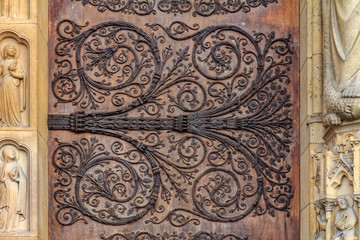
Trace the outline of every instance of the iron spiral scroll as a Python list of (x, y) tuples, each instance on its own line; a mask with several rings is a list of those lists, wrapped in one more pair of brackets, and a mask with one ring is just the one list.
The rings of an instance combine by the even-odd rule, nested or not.
[(266, 7), (270, 4), (277, 3), (279, 0), (71, 0), (71, 2), (81, 2), (84, 6), (89, 5), (95, 6), (99, 12), (103, 12), (107, 11), (126, 14), (132, 14), (142, 16), (153, 14), (155, 15), (158, 11), (169, 14), (183, 14), (191, 12), (193, 17), (199, 16), (206, 17), (215, 15), (219, 15), (235, 13), (249, 13), (252, 8), (256, 8), (260, 6)]
[(154, 234), (147, 232), (133, 232), (125, 234), (121, 233), (115, 234), (107, 237), (103, 234), (101, 235), (101, 239), (108, 240), (146, 240), (144, 239), (153, 240), (249, 240), (248, 235), (240, 236), (232, 234), (224, 235), (226, 234), (219, 234), (207, 232), (202, 231), (195, 234), (182, 232), (180, 234), (168, 233), (166, 232), (162, 234)]
[[(52, 90), (57, 106), (69, 103), (75, 108), (84, 110), (69, 115), (49, 114), (48, 124), (50, 130), (68, 130), (80, 133), (94, 133), (96, 137), (80, 137), (72, 142), (66, 142), (56, 139), (57, 146), (52, 155), (52, 163), (55, 170), (54, 197), (58, 207), (57, 220), (61, 225), (70, 225), (80, 220), (86, 221), (90, 219), (106, 225), (123, 225), (143, 219), (148, 224), (160, 224), (166, 221), (175, 227), (197, 224), (204, 220), (219, 222), (235, 222), (250, 216), (284, 214), (288, 215), (294, 192), (289, 176), (291, 169), (289, 161), (294, 140), (294, 131), (292, 109), (292, 97), (287, 90), (293, 55), (291, 36), (277, 38), (274, 32), (251, 34), (236, 26), (211, 26), (201, 30), (198, 25), (189, 26), (182, 22), (173, 22), (167, 27), (156, 24), (146, 26), (156, 34), (149, 35), (141, 29), (129, 23), (118, 21), (110, 21), (94, 26), (81, 26), (68, 20), (58, 23), (58, 42), (56, 50), (58, 69), (52, 82)], [(176, 49), (170, 42), (189, 42), (187, 47)], [(182, 208), (174, 207), (166, 213), (166, 206), (181, 202)], [(101, 142), (101, 136), (108, 136), (111, 141), (110, 145)], [(104, 111), (110, 107), (115, 110)]]

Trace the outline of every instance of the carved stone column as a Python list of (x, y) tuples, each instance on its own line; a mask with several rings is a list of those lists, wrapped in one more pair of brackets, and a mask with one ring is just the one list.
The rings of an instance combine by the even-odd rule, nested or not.
[(300, 134), (301, 144), (301, 191), (301, 239), (304, 240), (314, 239), (318, 230), (316, 225), (317, 215), (314, 209), (315, 201), (326, 198), (326, 184), (323, 177), (326, 171), (327, 151), (326, 147), (322, 145), (324, 132), (323, 121), (323, 85), (322, 81), (323, 77), (322, 71), (323, 59), (323, 48), (322, 7), (322, 1), (310, 0), (305, 1), (301, 1), (300, 8), (301, 17), (300, 22), (301, 28), (300, 33), (301, 37), (300, 48), (300, 63), (301, 68), (300, 77), (301, 81), (300, 102), (301, 136)]
[(333, 215), (334, 200), (325, 200), (323, 203), (325, 207), (326, 215), (326, 222), (327, 220), (326, 229), (326, 240), (330, 240), (332, 236), (332, 217), (333, 219), (332, 213)]
[(358, 134), (359, 133), (357, 133), (352, 141), (353, 149), (354, 163), (353, 161), (354, 175), (354, 193), (356, 196), (360, 196), (360, 155), (360, 140)]
[(47, 0), (0, 0), (0, 194), (1, 198), (0, 205), (0, 239), (47, 239), (47, 129), (46, 125), (47, 103), (47, 11)]

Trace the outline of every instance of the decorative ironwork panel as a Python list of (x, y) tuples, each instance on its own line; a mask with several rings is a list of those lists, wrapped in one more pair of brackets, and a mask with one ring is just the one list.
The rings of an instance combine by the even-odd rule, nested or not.
[(194, 234), (181, 232), (180, 234), (171, 234), (166, 232), (162, 234), (158, 234), (156, 235), (146, 232), (135, 232), (137, 233), (132, 232), (132, 233), (119, 234), (115, 234), (109, 237), (105, 237), (104, 235), (101, 235), (101, 239), (108, 240), (138, 240), (142, 239), (161, 240), (165, 239), (172, 240), (182, 240), (186, 239), (193, 240), (200, 240), (204, 239), (211, 240), (248, 240), (248, 237), (246, 235), (242, 237), (232, 234), (228, 234), (228, 235), (212, 233), (205, 232), (201, 232)]
[(199, 15), (204, 17), (214, 15), (219, 15), (231, 13), (239, 13), (237, 12), (249, 13), (252, 9), (260, 6), (267, 7), (269, 4), (278, 2), (278, 0), (71, 0), (71, 2), (81, 2), (84, 6), (88, 5), (96, 6), (99, 12), (103, 12), (107, 11), (118, 12), (126, 14), (146, 15), (151, 14), (156, 14), (157, 12), (156, 7), (159, 11), (170, 14), (171, 12), (173, 15), (186, 13), (192, 11), (192, 15), (195, 16)]
[[(50, 112), (48, 122), (50, 133), (50, 227), (55, 239), (69, 234), (66, 229), (74, 229), (80, 225), (92, 231), (81, 236), (99, 239), (257, 239), (261, 236), (251, 226), (251, 222), (262, 221), (265, 225), (283, 219), (294, 229), (280, 228), (278, 233), (270, 229), (269, 236), (277, 236), (281, 239), (297, 239), (298, 192), (296, 188), (298, 163), (293, 160), (297, 158), (297, 92), (292, 88), (297, 86), (297, 33), (281, 31), (277, 33), (271, 30), (253, 31), (236, 24), (231, 20), (210, 26), (203, 22), (188, 22), (176, 20), (161, 23), (157, 20), (155, 6), (166, 16), (170, 13), (184, 13), (193, 11), (193, 15), (207, 16), (239, 11), (249, 12), (250, 7), (265, 6), (272, 1), (180, 1), (82, 1), (85, 8), (92, 5), (97, 7), (81, 14), (61, 20), (53, 19), (52, 27), (56, 29), (50, 43)], [(104, 21), (96, 19), (96, 12), (108, 9), (115, 12)], [(133, 13), (129, 21), (116, 19), (116, 12)], [(58, 16), (68, 8), (59, 3), (54, 3), (59, 12), (51, 14)], [(136, 21), (139, 15), (146, 15), (146, 21)], [(55, 234), (55, 226), (62, 226), (64, 230)], [(78, 21), (94, 12), (87, 22)], [(226, 228), (216, 235), (217, 227)]]

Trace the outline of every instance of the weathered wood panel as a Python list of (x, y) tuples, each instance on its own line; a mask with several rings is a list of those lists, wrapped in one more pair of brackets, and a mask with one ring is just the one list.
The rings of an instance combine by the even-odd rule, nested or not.
[(50, 183), (49, 198), (50, 239), (299, 239), (299, 56), (298, 1), (204, 1), (110, 1), (104, 0), (88, 1), (50, 0), (49, 93), (49, 177)]

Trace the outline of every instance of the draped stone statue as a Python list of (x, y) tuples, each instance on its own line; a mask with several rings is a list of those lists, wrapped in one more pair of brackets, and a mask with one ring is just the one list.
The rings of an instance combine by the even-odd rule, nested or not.
[(20, 226), (20, 222), (25, 220), (27, 211), (26, 207), (27, 195), (27, 179), (25, 174), (21, 166), (18, 162), (19, 155), (18, 151), (15, 147), (11, 146), (7, 146), (3, 148), (1, 155), (2, 161), (0, 168), (0, 180), (1, 184), (0, 189), (0, 232), (16, 232), (21, 231)]
[(25, 88), (26, 84), (26, 73), (17, 59), (19, 54), (17, 48), (13, 45), (6, 45), (3, 50), (2, 53), (3, 60), (0, 63), (0, 122), (2, 126), (14, 127), (18, 127), (22, 126), (21, 116), (20, 113), (25, 110), (26, 104)]
[(320, 203), (316, 203), (315, 207), (316, 215), (317, 227), (314, 238), (316, 240), (325, 240), (326, 238), (326, 227), (327, 225), (326, 212), (324, 208)]
[[(326, 124), (333, 125), (341, 124), (341, 120), (351, 120), (360, 118), (360, 28), (360, 0), (322, 0), (325, 2), (324, 7), (324, 22), (328, 24), (330, 31), (326, 35), (326, 26), (324, 27), (325, 35), (325, 58), (328, 57), (331, 62), (325, 69), (325, 89), (324, 89), (327, 114), (324, 119)], [(326, 50), (330, 56), (326, 56)]]
[(335, 217), (334, 224), (336, 228), (336, 232), (332, 238), (330, 239), (333, 240), (353, 240), (356, 238), (355, 227), (356, 224), (358, 219), (352, 205), (353, 201), (351, 197), (342, 195), (337, 197), (336, 201), (338, 206), (339, 206), (339, 210), (336, 212)]
[(359, 59), (360, 53), (360, 43), (359, 38), (360, 34), (360, 30), (359, 26), (360, 22), (360, 0), (332, 0), (332, 19), (331, 17), (333, 42), (335, 47), (332, 50), (332, 55), (334, 63), (335, 77), (336, 82), (335, 86), (338, 91), (342, 92), (342, 96), (347, 98), (360, 97), (360, 63)]

